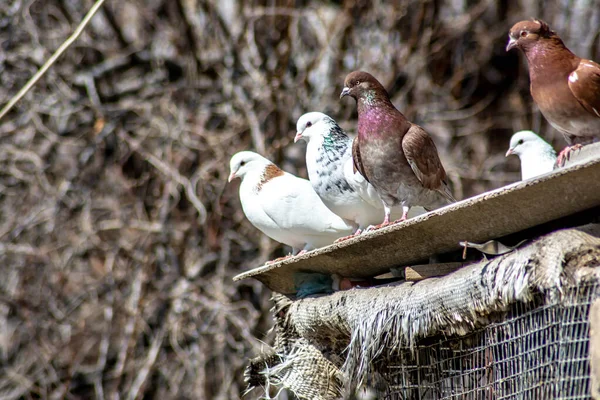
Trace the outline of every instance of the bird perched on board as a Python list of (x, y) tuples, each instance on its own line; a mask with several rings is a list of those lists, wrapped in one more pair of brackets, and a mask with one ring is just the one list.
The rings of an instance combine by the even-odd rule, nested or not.
[(358, 116), (358, 135), (352, 150), (354, 166), (373, 186), (383, 201), (385, 213), (382, 226), (389, 224), (391, 207), (401, 205), (404, 211), (401, 220), (406, 219), (409, 207), (418, 205), (430, 210), (449, 204), (455, 201), (446, 182), (447, 177), (438, 155), (434, 142), (423, 128), (408, 121), (402, 113), (395, 108), (383, 86), (369, 72), (355, 71), (347, 75), (344, 88), (339, 97), (350, 96), (357, 100)]
[(556, 163), (557, 156), (552, 146), (532, 131), (524, 130), (515, 133), (511, 138), (509, 148), (506, 153), (506, 157), (513, 154), (519, 157), (521, 164), (521, 173), (522, 181), (552, 171)]
[(359, 226), (355, 234), (360, 234), (365, 228), (380, 223), (384, 213), (383, 203), (375, 190), (358, 171), (353, 168), (352, 153), (352, 145), (353, 141), (331, 117), (319, 112), (311, 112), (303, 115), (297, 120), (297, 131), (294, 142), (301, 140), (307, 141), (306, 158), (306, 163), (309, 179), (314, 189), (328, 208), (341, 217), (354, 222)]
[(590, 60), (582, 59), (571, 52), (556, 33), (543, 21), (534, 18), (533, 20), (517, 22), (510, 30), (507, 51), (516, 47), (523, 51), (528, 61), (532, 96), (544, 116), (553, 127), (562, 133), (569, 146), (559, 153), (558, 164), (562, 166), (572, 150), (578, 149), (583, 145), (600, 139), (600, 65)]
[(229, 182), (236, 178), (241, 178), (239, 193), (244, 214), (255, 227), (274, 240), (291, 246), (294, 254), (300, 253), (333, 243), (336, 239), (350, 234), (354, 229), (351, 223), (342, 219), (327, 208), (313, 189), (309, 181), (285, 172), (270, 161), (258, 154), (250, 151), (243, 151), (235, 154), (230, 161), (230, 169)]

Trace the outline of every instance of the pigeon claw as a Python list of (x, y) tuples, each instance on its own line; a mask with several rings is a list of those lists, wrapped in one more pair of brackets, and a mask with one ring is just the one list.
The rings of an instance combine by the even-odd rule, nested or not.
[(567, 160), (570, 160), (572, 154), (576, 151), (582, 148), (582, 144), (575, 144), (577, 145), (569, 146), (565, 147), (559, 154), (557, 158), (557, 166), (560, 167), (564, 166)]
[(269, 265), (274, 264), (281, 261), (285, 260), (291, 257), (293, 255), (289, 254), (287, 256), (281, 257), (265, 262), (265, 265)]
[(396, 224), (407, 220), (407, 218), (408, 217), (404, 216), (399, 219), (394, 221), (392, 224)]
[(383, 223), (373, 226), (372, 230), (377, 230), (383, 228), (392, 224), (392, 223), (388, 221), (384, 221)]
[(346, 236), (336, 239), (334, 242), (334, 243), (338, 243), (344, 241), (354, 238), (356, 235), (357, 234), (354, 234)]
[(360, 229), (360, 228), (355, 231), (354, 234), (342, 237), (335, 240), (334, 243), (342, 242), (343, 241), (359, 236), (361, 233), (368, 232), (368, 231), (373, 229), (373, 226), (369, 226), (369, 227), (364, 230), (364, 231)]
[(408, 208), (408, 207), (404, 208), (403, 209), (403, 213), (400, 219), (394, 221), (393, 224), (396, 224), (404, 221), (407, 220)]

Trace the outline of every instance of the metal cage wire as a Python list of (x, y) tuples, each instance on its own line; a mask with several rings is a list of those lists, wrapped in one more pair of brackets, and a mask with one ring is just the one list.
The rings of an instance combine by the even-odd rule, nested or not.
[(542, 295), (531, 303), (516, 303), (495, 322), (464, 337), (431, 339), (422, 341), (413, 353), (404, 349), (384, 363), (383, 375), (389, 386), (385, 399), (392, 400), (408, 399), (412, 400), (455, 399), (467, 400), (540, 399), (588, 399), (590, 395), (590, 371), (588, 351), (589, 337), (589, 327), (588, 316), (591, 303), (600, 296), (600, 285), (596, 283), (565, 288), (562, 294), (558, 293), (544, 297), (560, 299), (554, 304), (544, 304)]

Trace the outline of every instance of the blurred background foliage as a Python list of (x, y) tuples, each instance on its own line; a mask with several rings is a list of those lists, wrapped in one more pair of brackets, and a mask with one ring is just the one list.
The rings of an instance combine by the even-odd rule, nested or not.
[[(352, 133), (357, 119), (354, 101), (338, 99), (345, 75), (356, 68), (371, 72), (387, 87), (396, 106), (433, 136), (457, 196), (461, 199), (519, 180), (518, 160), (503, 158), (513, 131), (533, 128), (560, 150), (565, 144), (559, 134), (548, 125), (532, 103), (525, 59), (516, 51), (505, 53), (508, 29), (516, 22), (533, 16), (547, 20), (576, 54), (597, 60), (600, 52), (600, 0), (498, 0), (362, 1), (108, 0), (77, 41), (0, 125), (0, 398), (93, 398), (238, 399), (244, 391), (244, 363), (270, 341), (269, 291), (254, 281), (233, 283), (231, 277), (288, 251), (263, 236), (244, 219), (237, 196), (238, 183), (226, 184), (229, 157), (239, 150), (254, 149), (289, 171), (305, 177), (304, 144), (293, 145), (296, 118), (308, 111), (325, 111)], [(93, 3), (89, 0), (0, 1), (0, 102), (6, 103), (77, 26)]]

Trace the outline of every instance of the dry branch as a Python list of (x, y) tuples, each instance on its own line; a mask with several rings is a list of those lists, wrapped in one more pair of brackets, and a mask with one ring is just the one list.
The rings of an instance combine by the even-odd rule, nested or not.
[(94, 5), (87, 14), (73, 33), (53, 54), (36, 73), (25, 85), (0, 111), (0, 120), (4, 117), (13, 106), (25, 95), (56, 61), (64, 52), (69, 47), (74, 43), (81, 34), (86, 26), (95, 14), (101, 7), (105, 0), (97, 0)]

